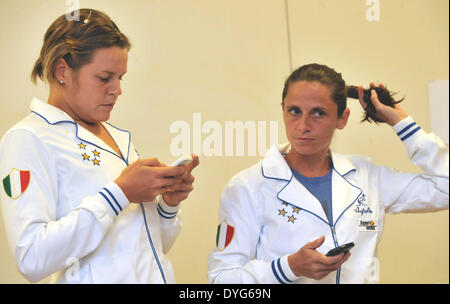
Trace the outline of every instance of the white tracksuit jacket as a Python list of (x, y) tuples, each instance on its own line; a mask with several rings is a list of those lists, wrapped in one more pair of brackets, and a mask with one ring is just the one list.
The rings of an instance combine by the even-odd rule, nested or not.
[[(235, 175), (225, 188), (221, 198), (220, 219), (228, 228), (228, 245), (224, 248), (217, 248), (209, 255), (209, 280), (213, 283), (362, 283), (372, 281), (377, 244), (382, 236), (385, 213), (432, 211), (449, 208), (449, 155), (445, 144), (432, 133), (426, 134), (409, 116), (393, 127), (406, 146), (408, 155), (414, 164), (422, 169), (422, 174), (401, 173), (391, 169), (373, 164), (369, 159), (359, 156), (348, 156), (332, 153), (333, 170), (332, 175), (332, 201), (333, 223), (329, 223), (320, 203), (293, 175), (283, 156), (289, 146), (279, 151), (275, 145), (261, 162)], [(288, 266), (287, 256), (296, 252), (307, 243), (320, 237), (325, 235), (325, 243), (316, 250), (324, 254), (334, 247), (350, 242), (355, 242), (351, 257), (335, 272), (318, 281), (304, 277), (296, 277)]]
[(181, 217), (176, 207), (167, 206), (160, 196), (154, 202), (130, 203), (119, 187), (113, 182), (128, 165), (138, 159), (139, 155), (130, 140), (130, 133), (116, 128), (107, 123), (103, 124), (114, 139), (123, 155), (123, 159), (101, 140), (76, 123), (64, 112), (44, 102), (34, 99), (31, 104), (32, 113), (7, 131), (0, 143), (0, 178), (3, 182), (0, 196), (3, 218), (10, 247), (20, 272), (30, 281), (38, 281), (51, 275), (50, 282), (70, 283), (174, 283), (174, 276), (170, 262), (165, 254), (172, 246), (181, 228)]

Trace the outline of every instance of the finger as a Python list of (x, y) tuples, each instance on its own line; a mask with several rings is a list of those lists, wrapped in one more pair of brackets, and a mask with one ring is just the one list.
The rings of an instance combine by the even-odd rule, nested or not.
[(195, 180), (195, 177), (193, 175), (189, 175), (188, 177), (182, 179), (184, 183), (189, 184), (193, 184)]
[(322, 236), (306, 244), (305, 247), (311, 249), (315, 249), (319, 247), (323, 244), (325, 240), (325, 236), (322, 235)]
[(371, 99), (372, 103), (375, 108), (376, 109), (380, 108), (381, 104), (381, 103), (378, 98), (378, 96), (375, 90), (373, 88), (371, 91)]
[(163, 177), (180, 178), (185, 172), (185, 166), (178, 166), (174, 167), (171, 166), (167, 167), (161, 167), (155, 168), (157, 173), (159, 174), (159, 176)]
[(336, 269), (338, 268), (350, 258), (351, 254), (352, 253), (348, 252), (346, 253), (342, 253), (336, 256), (332, 257), (327, 257), (328, 259), (328, 266), (329, 266)]
[(182, 176), (181, 177), (179, 181), (181, 181), (179, 182), (185, 184), (190, 185), (195, 181), (195, 177), (193, 175), (189, 174), (187, 174), (187, 172)]
[(338, 264), (342, 261), (344, 257), (344, 253), (341, 253), (335, 256), (329, 256), (323, 255), (324, 258), (319, 262), (323, 263), (325, 265), (333, 265)]
[(186, 172), (190, 174), (194, 168), (198, 166), (200, 162), (199, 161), (199, 157), (197, 155), (193, 154), (192, 155), (193, 160), (186, 168)]
[(137, 161), (138, 164), (144, 166), (149, 166), (151, 167), (160, 166), (160, 163), (158, 159), (156, 158), (147, 158), (145, 159), (141, 159)]
[(178, 184), (178, 180), (177, 178), (169, 177), (162, 177), (164, 178), (159, 178), (155, 180), (153, 180), (153, 187), (157, 189), (162, 189), (165, 191), (173, 188)]
[(364, 110), (365, 109), (367, 108), (367, 104), (364, 100), (364, 88), (361, 86), (358, 87), (358, 91), (359, 101), (360, 103)]
[(193, 186), (185, 185), (180, 185), (176, 184), (178, 185), (174, 185), (171, 187), (165, 188), (164, 192), (166, 193), (169, 192), (174, 194), (177, 193), (183, 193), (188, 194), (194, 190)]

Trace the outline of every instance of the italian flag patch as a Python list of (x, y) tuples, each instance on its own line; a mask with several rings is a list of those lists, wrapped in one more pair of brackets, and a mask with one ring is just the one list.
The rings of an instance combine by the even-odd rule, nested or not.
[(3, 187), (6, 194), (12, 199), (16, 199), (22, 195), (26, 190), (30, 182), (30, 171), (21, 170), (13, 169), (8, 176), (3, 179)]
[(230, 225), (229, 225), (225, 222), (223, 222), (219, 225), (218, 226), (216, 240), (216, 245), (218, 249), (218, 250), (222, 250), (226, 248), (229, 245), (233, 238), (234, 234), (234, 227)]

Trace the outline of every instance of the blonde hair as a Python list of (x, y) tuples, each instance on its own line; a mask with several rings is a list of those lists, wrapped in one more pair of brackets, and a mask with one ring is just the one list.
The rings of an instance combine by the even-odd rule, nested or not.
[(35, 84), (38, 78), (45, 82), (51, 83), (56, 82), (55, 69), (59, 59), (63, 58), (71, 69), (75, 71), (79, 70), (84, 65), (90, 63), (95, 50), (108, 47), (117, 46), (129, 50), (131, 45), (127, 37), (122, 33), (114, 22), (105, 13), (92, 9), (80, 9), (78, 20), (68, 20), (65, 14), (57, 18), (50, 26), (45, 34), (43, 44), (40, 55), (35, 64), (31, 74), (31, 79)]

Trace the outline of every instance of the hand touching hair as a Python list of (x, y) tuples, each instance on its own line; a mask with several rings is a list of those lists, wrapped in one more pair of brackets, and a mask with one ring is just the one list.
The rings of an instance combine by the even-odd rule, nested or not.
[[(379, 101), (383, 104), (393, 108), (395, 104), (402, 102), (405, 99), (403, 98), (397, 101), (392, 97), (396, 94), (391, 92), (386, 88), (378, 86), (379, 87), (375, 87), (368, 89), (364, 89), (364, 93), (363, 99), (367, 106), (365, 109), (365, 113), (363, 118), (361, 122), (365, 121), (378, 123), (379, 122), (385, 122), (377, 117), (376, 114), (376, 109), (372, 102), (371, 97), (371, 90), (375, 90), (377, 94)], [(347, 97), (357, 99), (359, 99), (358, 90), (358, 86), (347, 86)]]

